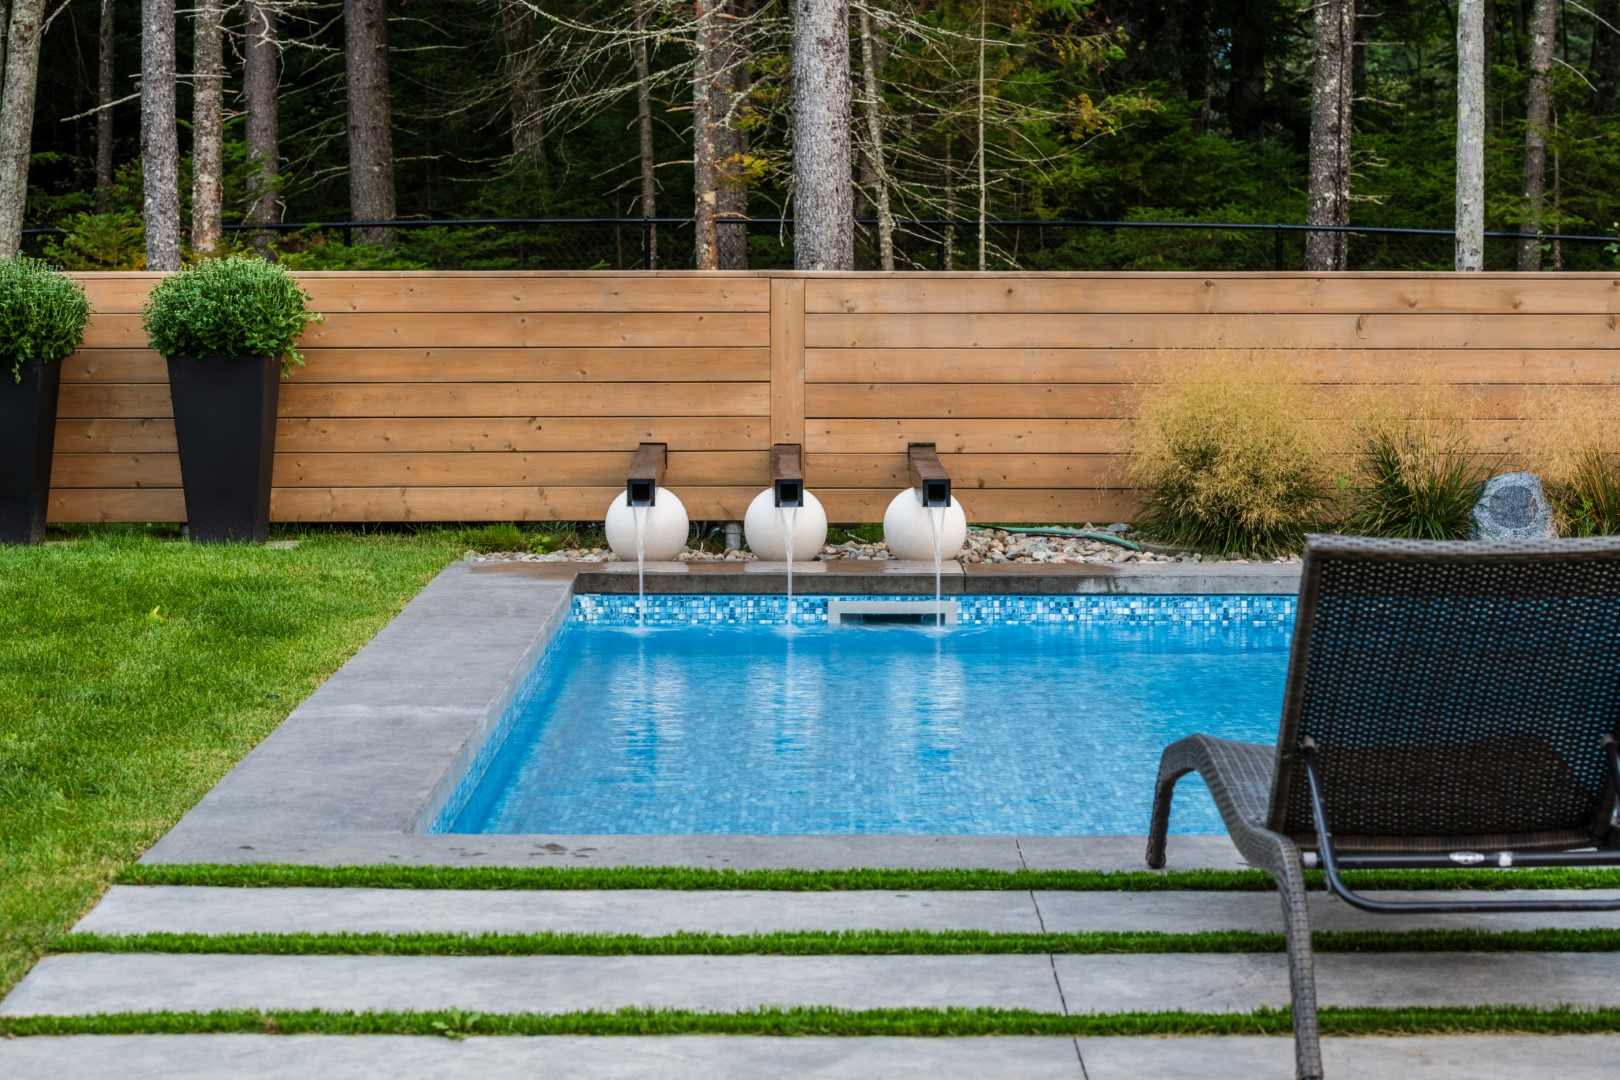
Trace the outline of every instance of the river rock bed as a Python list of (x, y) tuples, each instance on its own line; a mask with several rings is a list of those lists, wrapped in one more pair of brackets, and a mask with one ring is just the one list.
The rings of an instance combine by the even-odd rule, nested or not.
[[(986, 527), (969, 527), (966, 545), (956, 558), (963, 563), (1035, 564), (1189, 562), (1250, 562), (1243, 559), (1228, 560), (1195, 554), (1164, 551), (1134, 551), (1115, 543), (1085, 537), (1021, 533)], [(607, 547), (575, 548), (544, 554), (525, 552), (478, 553), (470, 550), (464, 556), (470, 561), (536, 562), (614, 562), (619, 560)], [(841, 544), (824, 546), (818, 557), (821, 561), (852, 560), (885, 560), (891, 557), (884, 543), (852, 539)], [(707, 552), (689, 548), (676, 555), (676, 562), (739, 562), (755, 560), (753, 553), (733, 549), (722, 552)], [(1298, 562), (1298, 556), (1288, 556), (1275, 562)]]

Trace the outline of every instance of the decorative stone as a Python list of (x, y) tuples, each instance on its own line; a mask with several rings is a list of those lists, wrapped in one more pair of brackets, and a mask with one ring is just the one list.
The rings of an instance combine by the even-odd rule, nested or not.
[(1131, 527), (1128, 523), (1116, 522), (1107, 526), (1107, 531), (1115, 535), (1123, 535), (1131, 532)]
[(1471, 514), (1469, 537), (1474, 540), (1525, 541), (1553, 539), (1558, 536), (1551, 509), (1546, 500), (1539, 477), (1530, 472), (1515, 472), (1494, 476), (1485, 483), (1482, 493)]
[(793, 523), (793, 562), (812, 561), (819, 555), (826, 541), (828, 526), (827, 513), (817, 498), (807, 490), (802, 492), (804, 505), (794, 509), (780, 509), (775, 506), (773, 489), (767, 488), (754, 498), (745, 514), (744, 531), (748, 546), (758, 559), (768, 561), (787, 561), (787, 521), (791, 515)]
[(957, 559), (966, 541), (967, 527), (964, 510), (954, 497), (942, 512), (923, 506), (919, 489), (912, 487), (899, 492), (886, 509), (883, 521), (884, 542), (892, 557), (906, 560), (933, 561), (935, 554), (933, 521), (937, 513), (941, 516), (941, 557), (944, 562)]
[[(642, 558), (650, 562), (670, 561), (686, 547), (690, 524), (688, 514), (681, 500), (669, 489), (660, 486), (655, 493), (653, 506), (646, 508), (645, 535)], [(626, 492), (621, 491), (610, 506), (605, 517), (604, 528), (609, 547), (619, 559), (633, 563), (637, 557), (637, 533), (641, 511), (628, 505)]]

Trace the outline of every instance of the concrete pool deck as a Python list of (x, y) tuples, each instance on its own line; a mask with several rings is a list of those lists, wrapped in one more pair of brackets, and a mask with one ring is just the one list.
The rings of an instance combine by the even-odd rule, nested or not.
[[(635, 566), (623, 564), (456, 563), (441, 573), (380, 634), (304, 702), (141, 859), (142, 863), (298, 863), (305, 864), (690, 866), (718, 868), (841, 868), (1142, 869), (1145, 841), (1139, 837), (895, 836), (714, 836), (434, 835), (426, 831), (530, 669), (565, 620), (574, 591), (635, 591)], [(954, 594), (1297, 594), (1299, 564), (1156, 564), (948, 567)], [(796, 566), (794, 585), (799, 594), (933, 595), (932, 564), (847, 561)], [(778, 592), (786, 586), (784, 565), (759, 563), (653, 564), (646, 577), (649, 592)], [(1226, 837), (1187, 836), (1171, 843), (1171, 869), (1234, 868), (1243, 865)]]

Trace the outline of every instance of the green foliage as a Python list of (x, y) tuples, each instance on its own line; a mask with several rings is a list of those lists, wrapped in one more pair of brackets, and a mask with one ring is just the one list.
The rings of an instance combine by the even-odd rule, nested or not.
[(1447, 540), (1467, 538), (1471, 514), (1487, 472), (1464, 447), (1431, 445), (1411, 425), (1368, 433), (1362, 445), (1356, 463), (1350, 510), (1342, 525), (1345, 533), (1412, 539)]
[(66, 234), (45, 242), (44, 251), (47, 258), (70, 270), (140, 270), (145, 268), (145, 241), (143, 220), (139, 214), (130, 208), (100, 213), (80, 212), (69, 215), (58, 224)]
[(463, 1011), (458, 1008), (453, 1007), (444, 1015), (444, 1019), (432, 1021), (431, 1026), (438, 1034), (456, 1041), (464, 1040), (468, 1035), (476, 1032), (484, 1016), (480, 1013)]
[(269, 356), (283, 358), (283, 372), (304, 361), (294, 346), (309, 322), (321, 322), (321, 316), (308, 311), (309, 296), (285, 269), (255, 256), (237, 255), (205, 260), (165, 277), (152, 291), (143, 308), (143, 322), (152, 347), (167, 357), (183, 355), (227, 358)]
[(1547, 494), (1556, 514), (1562, 522), (1564, 534), (1583, 537), (1620, 535), (1620, 471), (1613, 460), (1600, 447), (1582, 447), (1566, 475), (1547, 485)]
[(830, 525), (826, 543), (834, 545), (842, 544), (851, 541), (866, 543), (875, 543), (884, 539), (881, 523), (867, 523), (848, 528)]
[[(633, 1007), (612, 1011), (484, 1014), (478, 1023), (479, 1033), (494, 1036), (592, 1035), (599, 1036), (699, 1035), (927, 1037), (1005, 1036), (1128, 1037), (1220, 1035), (1290, 1036), (1293, 1022), (1288, 1008), (1261, 1007), (1250, 1011), (1198, 1013), (1175, 1011), (1070, 1014), (1022, 1009), (978, 1008), (886, 1008), (859, 1010), (813, 1006), (767, 1007), (738, 1012), (694, 1011)], [(316, 1010), (222, 1010), (210, 1012), (135, 1012), (87, 1015), (0, 1016), (0, 1037), (157, 1034), (384, 1035), (436, 1036), (457, 1022), (451, 1012), (343, 1012)], [(1321, 1007), (1318, 1017), (1322, 1034), (1346, 1036), (1483, 1033), (1590, 1034), (1620, 1032), (1620, 1008), (1501, 1006), (1379, 1007)]]
[(285, 242), (285, 247), (278, 251), (279, 262), (288, 269), (300, 271), (409, 270), (429, 269), (432, 264), (411, 257), (403, 251), (366, 243), (345, 244), (322, 233), (305, 231)]
[(0, 548), (0, 995), (16, 981), (46, 945), (89, 908), (117, 870), (140, 855), (297, 704), (368, 640), (459, 551), (444, 530), (413, 536), (305, 532), (297, 549), (175, 544), (131, 530), (111, 530), (63, 546)]
[(463, 529), (460, 534), (461, 541), (466, 548), (483, 553), (527, 551), (529, 543), (520, 527), (513, 523), (502, 522)]
[(77, 348), (91, 312), (82, 287), (41, 260), (18, 255), (0, 259), (0, 370), (9, 365), (14, 381), (20, 382), (22, 364), (26, 361), (57, 362), (72, 354)]
[(1306, 531), (1322, 519), (1329, 493), (1318, 426), (1310, 417), (1310, 399), (1288, 362), (1258, 353), (1216, 350), (1170, 361), (1160, 382), (1142, 385), (1132, 436), (1132, 477), (1143, 501), (1134, 525), (1146, 538), (1221, 555), (1267, 558), (1300, 551)]
[[(1190, 891), (1271, 891), (1276, 886), (1263, 871), (1205, 869), (1160, 871), (937, 869), (870, 868), (843, 870), (766, 869), (739, 870), (673, 866), (602, 867), (598, 866), (478, 867), (408, 866), (389, 864), (334, 866), (267, 863), (134, 864), (124, 867), (114, 879), (117, 884), (152, 886), (199, 886), (241, 888), (358, 888), (491, 890), (662, 890), (823, 892), (830, 891), (1014, 891), (1045, 890), (1127, 892)], [(1345, 880), (1357, 889), (1501, 890), (1506, 889), (1620, 889), (1620, 870), (1612, 868), (1449, 869), (1345, 871)], [(1311, 871), (1305, 876), (1311, 889), (1323, 887), (1321, 872)]]
[[(143, 953), (240, 955), (501, 956), (573, 955), (578, 956), (742, 955), (802, 956), (827, 955), (1023, 955), (1050, 953), (1077, 955), (1202, 953), (1207, 954), (1280, 953), (1286, 950), (1285, 935), (1276, 931), (1226, 930), (1194, 932), (1126, 931), (1066, 931), (1031, 933), (955, 929), (939, 931), (917, 930), (782, 931), (733, 934), (679, 931), (660, 935), (583, 932), (456, 933), (446, 932), (141, 933), (131, 934), (69, 933), (49, 943), (55, 953)], [(1318, 952), (1613, 952), (1620, 948), (1620, 930), (1608, 927), (1517, 930), (1453, 929), (1314, 931), (1311, 942)]]

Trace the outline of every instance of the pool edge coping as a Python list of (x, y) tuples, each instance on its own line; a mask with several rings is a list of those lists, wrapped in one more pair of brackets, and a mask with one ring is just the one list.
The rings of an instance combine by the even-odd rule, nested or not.
[[(433, 834), (414, 831), (442, 806), (537, 657), (564, 624), (575, 592), (620, 592), (619, 588), (591, 588), (599, 578), (618, 578), (634, 589), (634, 571), (606, 571), (594, 564), (462, 563), (448, 565), (380, 632), (246, 756), (138, 861), (146, 864), (279, 862), (322, 866), (381, 864), (456, 866), (683, 866), (742, 869), (976, 868), (993, 869), (1143, 869), (1144, 837), (619, 835), (615, 836)], [(1100, 567), (1103, 573), (1043, 566), (983, 576), (1003, 587), (971, 590), (1012, 594), (1296, 594), (1298, 564), (1146, 564)], [(824, 593), (911, 595), (934, 592), (933, 568), (913, 564), (847, 573), (831, 570), (807, 575)], [(685, 573), (659, 566), (648, 579), (680, 586), (658, 592), (768, 592), (777, 568)], [(1171, 844), (1171, 869), (1238, 868), (1244, 865), (1226, 836), (1185, 836)], [(965, 587), (976, 573), (956, 576)]]

